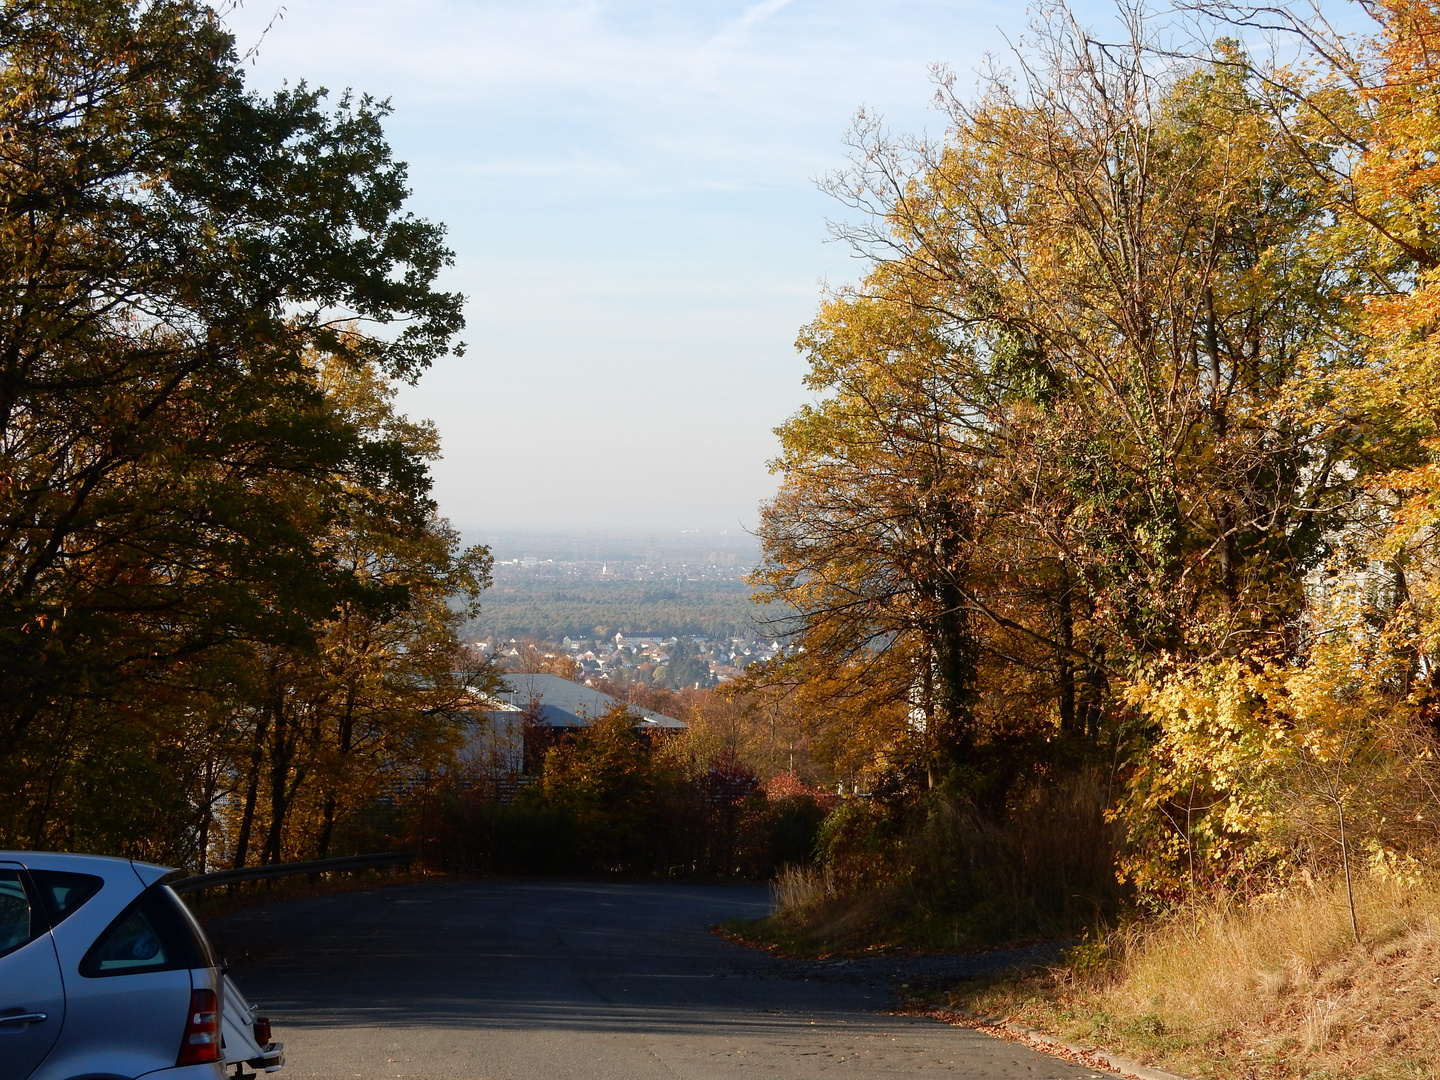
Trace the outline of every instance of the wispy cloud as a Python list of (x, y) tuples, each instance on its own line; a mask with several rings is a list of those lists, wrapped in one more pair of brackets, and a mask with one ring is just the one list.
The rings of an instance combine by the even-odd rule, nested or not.
[(712, 37), (707, 44), (707, 49), (719, 50), (729, 48), (742, 42), (752, 28), (768, 19), (791, 4), (794, 0), (763, 0), (748, 7), (740, 17)]
[[(259, 89), (298, 79), (392, 97), (396, 112), (385, 125), (399, 156), (411, 163), (417, 211), (448, 224), (457, 259), (445, 282), (471, 296), (468, 359), (438, 368), (405, 397), (407, 410), (437, 419), (447, 446), (435, 489), (447, 514), (476, 521), (505, 507), (515, 515), (563, 512), (579, 526), (615, 517), (652, 526), (708, 509), (723, 525), (751, 517), (756, 500), (774, 489), (764, 463), (774, 450), (769, 431), (804, 395), (791, 341), (811, 312), (817, 277), (851, 273), (844, 251), (823, 245), (826, 204), (811, 182), (843, 160), (839, 135), (860, 103), (887, 113), (896, 131), (916, 130), (931, 118), (927, 64), (940, 59), (964, 71), (1000, 42), (995, 23), (1016, 31), (1021, 9), (1002, 0), (393, 0), (254, 0), (231, 15), (242, 50), (255, 42), (281, 1), (286, 15), (265, 36), (247, 76)], [(576, 488), (573, 470), (619, 432), (639, 432), (668, 451), (639, 475)], [(694, 506), (678, 506), (676, 493), (693, 493)]]
[[(639, 3), (598, 0), (535, 0), (522, 4), (485, 0), (410, 0), (405, 5), (370, 0), (288, 0), (286, 18), (266, 36), (254, 75), (304, 76), (337, 89), (348, 85), (393, 98), (398, 112), (389, 126), (406, 154), (416, 161), (411, 134), (427, 142), (426, 153), (450, 159), (443, 168), (494, 162), (503, 173), (529, 161), (539, 175), (556, 176), (583, 158), (574, 178), (677, 188), (806, 186), (838, 159), (838, 136), (856, 105), (908, 102), (919, 115), (928, 99), (924, 65), (934, 57), (902, 19), (855, 0), (762, 0), (743, 6), (730, 0)], [(256, 36), (259, 27), (238, 27), (242, 43)], [(900, 11), (915, 0), (900, 0), (890, 11)]]

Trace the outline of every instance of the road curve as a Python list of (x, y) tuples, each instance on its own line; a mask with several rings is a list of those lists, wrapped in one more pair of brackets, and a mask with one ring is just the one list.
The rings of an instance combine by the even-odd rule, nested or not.
[(707, 932), (717, 921), (766, 913), (769, 897), (763, 887), (585, 882), (504, 881), (408, 885), (273, 903), (218, 918), (209, 928), (243, 990), (271, 1016), (289, 1061), (277, 1080), (725, 1080), (778, 1076), (784, 1080), (961, 1077), (971, 1080), (1081, 1080), (1101, 1075), (1011, 1044), (926, 1019), (885, 1015), (894, 1000), (886, 985), (798, 978), (799, 971)]

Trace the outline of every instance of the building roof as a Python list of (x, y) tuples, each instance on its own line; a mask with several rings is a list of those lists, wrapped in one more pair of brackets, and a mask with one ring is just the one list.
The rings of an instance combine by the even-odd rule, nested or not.
[(491, 696), (503, 711), (527, 708), (532, 700), (539, 700), (539, 722), (549, 727), (583, 727), (617, 706), (623, 706), (641, 719), (645, 728), (678, 730), (688, 727), (685, 722), (648, 709), (629, 704), (593, 688), (555, 675), (553, 674), (506, 674), (503, 678), (505, 690)]

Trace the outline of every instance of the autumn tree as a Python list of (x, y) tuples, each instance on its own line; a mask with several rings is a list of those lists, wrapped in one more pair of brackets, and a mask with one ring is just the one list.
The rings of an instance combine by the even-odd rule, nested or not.
[[(224, 770), (241, 801), (239, 814), (222, 815), (232, 843), (225, 845), (232, 865), (244, 866), (255, 845), (260, 862), (273, 862), (289, 856), (324, 857), (330, 852), (337, 826), (381, 796), (397, 794), (407, 782), (447, 765), (463, 738), (474, 695), (495, 690), (496, 676), (490, 666), (470, 661), (458, 638), (460, 627), (477, 613), (479, 593), (489, 584), (490, 556), (483, 547), (463, 549), (457, 533), (431, 509), (423, 519), (411, 516), (412, 491), (377, 491), (351, 484), (352, 506), (319, 542), (365, 589), (341, 600), (336, 612), (315, 626), (315, 648), (255, 647), (248, 656), (249, 676), (230, 702), (234, 754)], [(420, 462), (438, 456), (438, 440), (431, 424), (415, 423), (393, 413), (394, 391), (372, 367), (359, 371), (330, 361), (317, 363), (317, 378), (331, 403), (370, 440), (391, 442)]]
[(1128, 870), (1157, 896), (1315, 864), (1341, 872), (1348, 887), (1359, 857), (1386, 863), (1433, 859), (1435, 700), (1436, 594), (1436, 513), (1435, 280), (1440, 254), (1434, 240), (1433, 159), (1440, 133), (1440, 100), (1435, 91), (1437, 15), (1426, 5), (1401, 2), (1365, 6), (1372, 32), (1346, 35), (1286, 7), (1208, 6), (1211, 13), (1236, 24), (1289, 32), (1304, 61), (1278, 72), (1240, 63), (1288, 154), (1304, 164), (1310, 200), (1325, 207), (1331, 223), (1316, 240), (1352, 302), (1335, 320), (1352, 352), (1348, 363), (1313, 351), (1292, 389), (1310, 430), (1338, 433), (1348, 446), (1336, 465), (1355, 477), (1343, 516), (1331, 519), (1324, 570), (1309, 581), (1303, 632), (1289, 654), (1201, 660), (1131, 688), (1131, 697), (1159, 728), (1155, 753), (1136, 772), (1124, 807), (1136, 842)]
[(655, 755), (645, 737), (635, 730), (637, 717), (621, 703), (573, 734), (573, 738), (546, 752), (540, 790), (546, 802), (570, 816), (576, 830), (578, 851), (598, 870), (635, 870), (648, 868), (645, 864), (654, 849), (653, 834), (660, 824), (659, 804), (667, 787), (677, 778), (674, 767)]
[(331, 404), (308, 358), (318, 351), (346, 370), (411, 380), (446, 349), (461, 324), (459, 296), (434, 290), (434, 278), (449, 258), (439, 228), (405, 213), (406, 176), (383, 139), (384, 105), (347, 94), (328, 107), (323, 93), (300, 84), (265, 98), (246, 90), (232, 40), (209, 7), (186, 1), (64, 0), (0, 5), (0, 245), (6, 316), (0, 323), (0, 736), (0, 842), (21, 846), (68, 842), (113, 850), (148, 842), (175, 851), (175, 823), (194, 812), (183, 782), (216, 714), (211, 706), (238, 678), (234, 658), (250, 647), (314, 649), (316, 627), (347, 602), (395, 603), (392, 587), (359, 574), (326, 539), (343, 530), (348, 489), (411, 494), (400, 513), (405, 527), (419, 527), (431, 511), (424, 464), (392, 439), (371, 437)]
[(1352, 306), (1325, 241), (1330, 210), (1306, 157), (1274, 123), (1237, 46), (1225, 42), (1207, 61), (1159, 63), (1141, 16), (1130, 16), (1128, 42), (1102, 45), (1056, 9), (1014, 79), (991, 77), (978, 101), (964, 101), (945, 83), (951, 126), (943, 141), (896, 141), (863, 115), (856, 130), (856, 164), (831, 189), (865, 217), (841, 231), (874, 260), (862, 284), (831, 297), (801, 339), (819, 401), (782, 427), (781, 492), (764, 512), (762, 589), (799, 611), (794, 677), (844, 714), (895, 718), (873, 749), (877, 764), (897, 763), (918, 741), (933, 774), (980, 771), (996, 779), (996, 808), (1010, 779), (1068, 743), (1083, 758), (1100, 741), (1143, 739), (1118, 695), (1137, 671), (1219, 655), (1284, 656), (1302, 642), (1305, 575), (1319, 565), (1356, 476), (1346, 427), (1311, 412), (1307, 398), (1316, 372), (1351, 370), (1360, 360)]

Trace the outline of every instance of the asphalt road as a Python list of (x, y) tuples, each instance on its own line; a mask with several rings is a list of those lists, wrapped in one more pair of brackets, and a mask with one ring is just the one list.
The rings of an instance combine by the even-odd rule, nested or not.
[(968, 1078), (972, 1080), (1078, 1080), (1099, 1075), (1013, 1044), (927, 1019), (885, 1015), (895, 1002), (888, 985), (788, 964), (718, 938), (707, 929), (722, 920), (765, 914), (769, 900), (764, 888), (654, 884), (483, 882), (412, 885), (269, 904), (228, 915), (208, 927), (243, 991), (271, 1017), (289, 1062), (277, 1080), (733, 1080), (737, 1078)]

